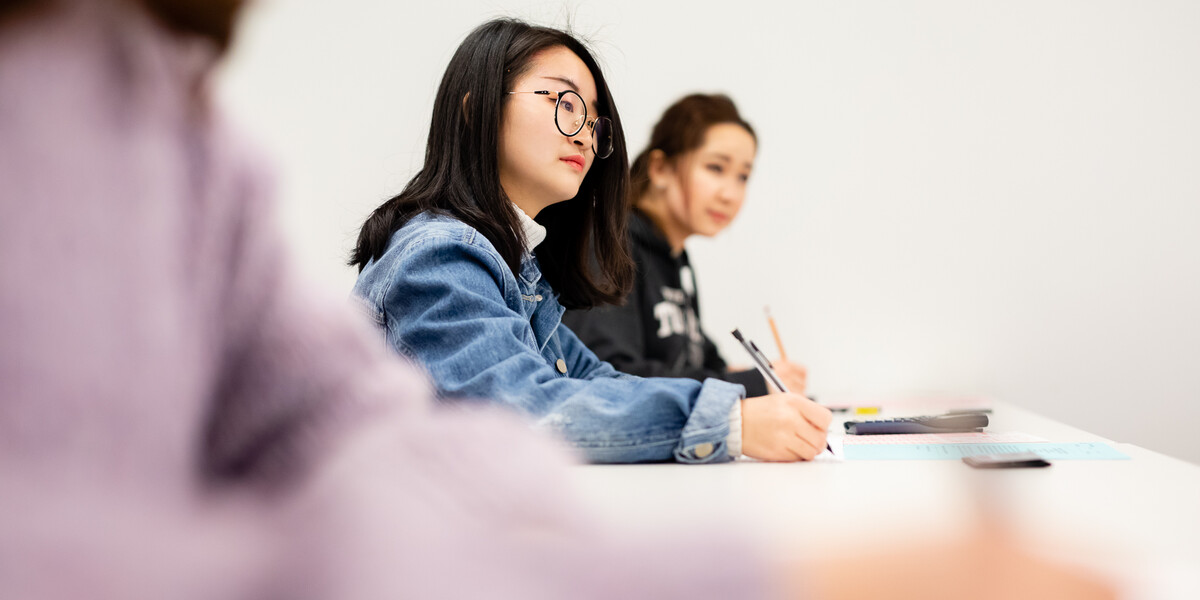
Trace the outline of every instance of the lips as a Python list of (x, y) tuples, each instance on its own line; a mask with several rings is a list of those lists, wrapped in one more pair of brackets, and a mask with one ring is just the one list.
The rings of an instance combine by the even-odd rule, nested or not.
[(560, 160), (569, 164), (577, 170), (577, 171), (582, 172), (585, 165), (585, 161), (582, 155), (573, 155), (561, 158)]
[(709, 209), (708, 213), (711, 218), (718, 223), (724, 223), (729, 221), (729, 217), (725, 214), (710, 210)]

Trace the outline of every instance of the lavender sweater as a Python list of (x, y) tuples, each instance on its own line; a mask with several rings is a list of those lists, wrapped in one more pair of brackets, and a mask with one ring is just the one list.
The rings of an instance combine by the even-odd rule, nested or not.
[(674, 539), (626, 539), (607, 534), (577, 512), (564, 480), (565, 453), (507, 415), (436, 411), (425, 377), (389, 354), (340, 299), (326, 299), (297, 279), (275, 229), (264, 170), (228, 132), (206, 97), (206, 80), (216, 54), (200, 41), (178, 38), (120, 0), (66, 0), (19, 19), (0, 22), (0, 598), (475, 598), (718, 598), (759, 596), (766, 581), (762, 565), (734, 539), (691, 532)]

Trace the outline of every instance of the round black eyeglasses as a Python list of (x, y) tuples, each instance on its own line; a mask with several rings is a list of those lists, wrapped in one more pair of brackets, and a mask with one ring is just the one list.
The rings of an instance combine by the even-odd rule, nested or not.
[(611, 155), (613, 149), (612, 120), (602, 116), (588, 121), (586, 104), (578, 93), (572, 90), (554, 92), (547, 90), (535, 91), (511, 91), (507, 94), (517, 94), (528, 93), (549, 96), (557, 94), (555, 106), (555, 124), (560, 133), (567, 137), (575, 137), (586, 127), (590, 130), (592, 137), (592, 148), (597, 158), (604, 159)]

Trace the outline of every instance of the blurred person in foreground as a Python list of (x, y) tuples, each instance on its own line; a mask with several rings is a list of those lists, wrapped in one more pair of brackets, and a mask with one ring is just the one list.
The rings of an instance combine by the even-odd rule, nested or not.
[[(855, 563), (856, 576), (844, 582), (852, 564), (776, 565), (742, 539), (692, 531), (667, 539), (616, 539), (598, 530), (563, 492), (566, 454), (504, 414), (435, 410), (428, 381), (379, 345), (341, 300), (324, 298), (296, 279), (274, 225), (264, 170), (229, 131), (208, 98), (209, 75), (231, 33), (238, 3), (158, 0), (0, 0), (0, 427), (0, 598), (240, 598), (625, 597), (670, 598), (788, 597), (869, 598), (881, 588), (894, 597), (1046, 597), (1103, 597), (1103, 590), (1077, 575), (1031, 560), (1003, 543), (972, 543)], [(884, 564), (913, 565), (871, 588), (861, 574)], [(951, 576), (934, 578), (948, 567), (936, 557), (953, 557)]]

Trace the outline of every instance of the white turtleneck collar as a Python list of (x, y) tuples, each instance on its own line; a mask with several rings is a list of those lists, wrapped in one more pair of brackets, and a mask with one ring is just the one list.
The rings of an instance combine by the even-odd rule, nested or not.
[(547, 232), (545, 227), (535, 221), (531, 218), (518, 206), (514, 204), (523, 230), (526, 245), (525, 249), (527, 253), (532, 253), (533, 249), (541, 243), (545, 239)]

